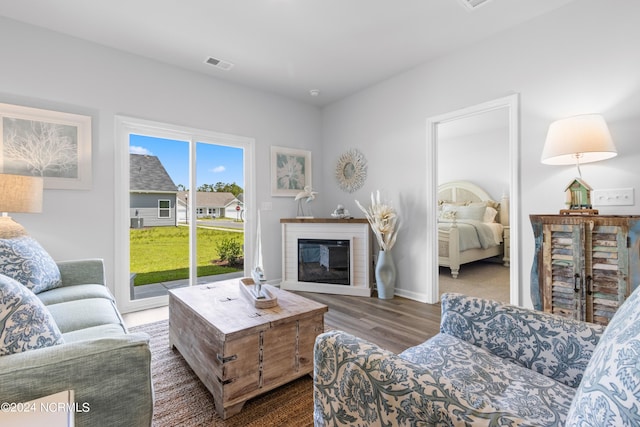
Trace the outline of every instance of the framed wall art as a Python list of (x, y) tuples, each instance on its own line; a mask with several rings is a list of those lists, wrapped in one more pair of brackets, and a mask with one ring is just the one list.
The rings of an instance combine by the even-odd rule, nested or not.
[(295, 197), (306, 186), (311, 186), (311, 153), (310, 151), (273, 146), (271, 148), (271, 192), (272, 196)]
[(83, 190), (91, 188), (92, 174), (91, 170), (92, 118), (88, 116), (8, 104), (0, 103), (0, 173), (36, 176), (44, 177), (44, 189), (76, 189)]

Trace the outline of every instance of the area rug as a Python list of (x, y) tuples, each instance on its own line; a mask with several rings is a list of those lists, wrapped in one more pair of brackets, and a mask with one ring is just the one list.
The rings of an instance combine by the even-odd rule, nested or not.
[(236, 427), (245, 426), (296, 426), (313, 426), (313, 382), (311, 377), (307, 375), (247, 402), (240, 413), (226, 420), (222, 420), (215, 410), (213, 397), (184, 360), (177, 350), (169, 348), (168, 335), (168, 320), (130, 328), (131, 332), (145, 332), (151, 336), (150, 344), (152, 356), (151, 366), (155, 397), (153, 427), (194, 426)]

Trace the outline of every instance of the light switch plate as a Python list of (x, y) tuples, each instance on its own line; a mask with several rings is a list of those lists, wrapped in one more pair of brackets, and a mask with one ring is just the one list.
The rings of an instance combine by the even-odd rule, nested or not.
[(609, 189), (593, 190), (592, 203), (595, 206), (621, 206), (634, 205), (634, 188), (619, 188), (617, 189)]

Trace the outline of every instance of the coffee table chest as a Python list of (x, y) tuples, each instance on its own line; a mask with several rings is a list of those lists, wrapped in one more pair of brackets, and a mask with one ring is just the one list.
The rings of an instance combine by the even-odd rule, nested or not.
[(192, 287), (175, 289), (169, 292), (169, 335), (170, 345), (177, 348), (198, 377), (213, 395), (217, 412), (224, 419), (237, 414), (247, 400), (313, 371), (313, 348), (316, 336), (324, 331), (324, 313), (328, 310), (327, 306), (273, 286), (268, 289), (278, 297), (278, 306), (267, 309), (257, 309), (242, 297), (237, 281), (227, 281)]

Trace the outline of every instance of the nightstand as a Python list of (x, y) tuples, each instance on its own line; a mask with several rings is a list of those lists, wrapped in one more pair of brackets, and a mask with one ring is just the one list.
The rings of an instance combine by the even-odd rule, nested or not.
[(509, 267), (510, 263), (510, 226), (504, 226), (503, 231), (503, 242), (504, 254), (503, 258), (504, 266)]

